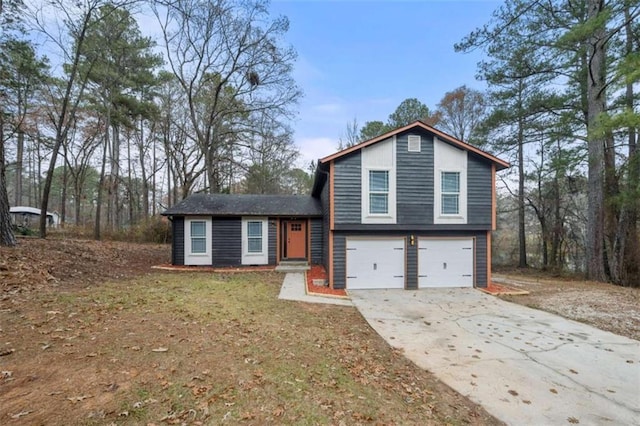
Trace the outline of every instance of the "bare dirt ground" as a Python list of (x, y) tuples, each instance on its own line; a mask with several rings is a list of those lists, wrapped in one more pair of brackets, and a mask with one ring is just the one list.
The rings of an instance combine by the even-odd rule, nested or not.
[(506, 270), (494, 274), (493, 279), (514, 288), (528, 291), (529, 295), (499, 296), (505, 300), (554, 313), (570, 319), (582, 322), (607, 331), (634, 339), (640, 340), (640, 288), (626, 288), (618, 286), (612, 284), (551, 276), (549, 274), (537, 273), (529, 271)]
[(283, 276), (273, 272), (229, 274), (209, 273), (171, 273), (154, 271), (149, 266), (169, 262), (169, 246), (69, 240), (32, 240), (21, 240), (17, 249), (0, 248), (0, 424), (99, 424), (258, 424), (422, 424), (501, 424), (498, 420), (405, 359), (401, 353), (390, 348), (366, 323), (354, 308), (279, 301), (277, 297)]

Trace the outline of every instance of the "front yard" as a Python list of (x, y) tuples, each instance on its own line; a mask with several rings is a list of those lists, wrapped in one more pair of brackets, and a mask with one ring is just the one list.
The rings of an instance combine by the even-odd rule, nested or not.
[[(87, 242), (23, 241), (17, 250), (0, 249), (0, 277), (2, 281), (0, 308), (0, 400), (0, 424), (362, 424), (500, 424), (495, 419), (390, 348), (367, 324), (354, 308), (287, 302), (276, 299), (284, 276), (271, 272), (234, 274), (186, 273), (153, 273), (143, 266), (143, 258), (159, 259), (162, 247), (106, 244)], [(38, 252), (46, 245), (64, 248), (42, 260), (47, 265), (38, 276)]]

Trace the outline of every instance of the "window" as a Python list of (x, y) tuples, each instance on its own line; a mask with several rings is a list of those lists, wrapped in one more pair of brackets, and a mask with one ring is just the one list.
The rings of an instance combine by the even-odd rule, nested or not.
[(291, 231), (301, 231), (302, 229), (302, 225), (299, 223), (292, 223), (291, 226)]
[(248, 241), (247, 249), (248, 253), (262, 253), (262, 231), (263, 221), (247, 221), (247, 243)]
[(441, 213), (445, 215), (456, 215), (460, 213), (459, 203), (460, 193), (460, 172), (441, 172)]
[(191, 221), (190, 225), (191, 247), (191, 254), (206, 254), (206, 221)]
[(421, 150), (421, 136), (419, 135), (409, 135), (408, 138), (408, 151), (411, 152), (420, 152)]
[(389, 172), (385, 170), (369, 170), (369, 214), (388, 214), (389, 212), (388, 200), (389, 196)]

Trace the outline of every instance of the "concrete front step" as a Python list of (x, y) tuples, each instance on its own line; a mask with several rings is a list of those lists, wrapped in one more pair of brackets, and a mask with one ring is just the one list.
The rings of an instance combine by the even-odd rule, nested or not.
[(303, 272), (310, 269), (308, 262), (304, 261), (281, 261), (279, 265), (276, 267), (276, 271), (283, 272)]

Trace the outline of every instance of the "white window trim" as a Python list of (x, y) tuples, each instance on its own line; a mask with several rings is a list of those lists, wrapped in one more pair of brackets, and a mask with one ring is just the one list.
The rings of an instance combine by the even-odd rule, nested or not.
[[(460, 151), (456, 148), (447, 145), (434, 136), (434, 224), (467, 224), (467, 171), (468, 157), (466, 151)], [(459, 201), (459, 214), (443, 214), (442, 209), (441, 184), (442, 172), (460, 172)]]
[[(212, 265), (212, 222), (210, 217), (197, 217), (185, 217), (184, 224), (184, 265)], [(206, 249), (204, 253), (193, 253), (191, 250), (191, 222), (205, 222), (205, 247)]]
[[(361, 223), (366, 224), (396, 224), (396, 213), (397, 209), (396, 202), (397, 198), (396, 177), (396, 137), (394, 136), (391, 140), (379, 142), (382, 143), (391, 143), (391, 158), (387, 166), (367, 164), (363, 153), (361, 155)], [(370, 214), (369, 189), (369, 170), (383, 170), (389, 172), (388, 191), (388, 214)], [(375, 145), (364, 149), (375, 149)]]
[[(461, 186), (462, 172), (457, 170), (442, 170), (440, 174), (441, 179), (440, 192), (440, 216), (445, 217), (461, 217), (461, 205), (460, 201), (461, 197)], [(442, 191), (442, 175), (445, 173), (458, 173), (458, 192), (446, 192)], [(454, 195), (458, 195), (458, 213), (445, 213), (441, 210), (443, 210), (442, 196), (446, 194)]]
[[(241, 234), (242, 242), (242, 256), (241, 263), (244, 265), (263, 265), (268, 264), (268, 218), (264, 217), (243, 217), (241, 226), (242, 228)], [(248, 222), (262, 222), (262, 251), (259, 253), (250, 253), (248, 250)]]
[[(368, 216), (381, 217), (389, 217), (390, 205), (389, 207), (390, 189), (390, 168), (370, 168), (367, 172), (369, 183), (369, 189), (367, 198), (369, 203), (368, 210)], [(372, 191), (370, 187), (370, 180), (371, 182), (370, 173), (373, 172), (387, 172), (387, 192), (379, 191)], [(381, 194), (387, 196), (387, 213), (371, 213), (370, 196), (372, 194)]]

